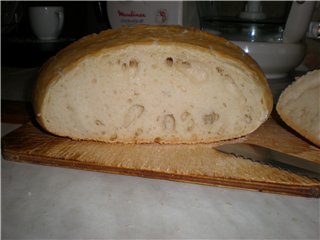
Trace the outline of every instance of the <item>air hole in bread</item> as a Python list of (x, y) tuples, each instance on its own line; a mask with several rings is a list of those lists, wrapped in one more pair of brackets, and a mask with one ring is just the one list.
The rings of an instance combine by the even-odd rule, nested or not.
[(187, 61), (182, 61), (181, 64), (188, 67), (191, 67), (191, 63)]
[(192, 114), (187, 111), (184, 111), (181, 115), (180, 117), (183, 123), (185, 129), (189, 132), (193, 130), (195, 126), (195, 121), (192, 115)]
[(138, 60), (134, 59), (131, 59), (129, 62), (129, 66), (132, 67), (138, 67), (139, 63)]
[(252, 116), (249, 114), (245, 114), (245, 122), (249, 124), (250, 123), (252, 122)]
[(163, 128), (166, 130), (170, 131), (174, 131), (176, 126), (176, 123), (175, 118), (173, 114), (167, 114), (164, 116), (163, 123)]
[(114, 141), (118, 138), (117, 134), (113, 134), (110, 138), (109, 140), (112, 141)]
[(173, 64), (173, 58), (171, 57), (167, 57), (166, 59), (166, 63), (170, 68)]
[(191, 114), (187, 111), (185, 111), (180, 115), (182, 116), (180, 116), (182, 121), (184, 121), (189, 117), (190, 117)]
[(95, 119), (95, 125), (100, 126), (104, 126), (103, 122), (97, 119), (96, 121)]
[(212, 112), (212, 113), (204, 115), (203, 116), (203, 123), (206, 125), (211, 125), (216, 122), (219, 118), (220, 117), (219, 114), (215, 113), (217, 112)]
[(124, 117), (124, 121), (123, 126), (126, 128), (138, 119), (140, 118), (144, 111), (144, 106), (137, 104), (133, 105), (127, 110), (127, 111)]
[(216, 67), (216, 71), (222, 76), (224, 71), (221, 67)]
[(135, 132), (134, 136), (137, 137), (143, 133), (143, 129), (142, 128), (138, 128)]

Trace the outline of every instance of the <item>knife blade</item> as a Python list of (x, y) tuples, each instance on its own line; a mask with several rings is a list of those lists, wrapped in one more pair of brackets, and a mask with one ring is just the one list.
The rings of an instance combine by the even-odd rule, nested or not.
[(320, 180), (320, 164), (315, 163), (305, 159), (290, 155), (262, 146), (249, 143), (234, 143), (230, 144), (226, 144), (214, 147), (221, 152), (227, 153), (246, 158), (263, 163), (289, 171), (300, 175), (304, 175), (308, 177), (315, 178)]

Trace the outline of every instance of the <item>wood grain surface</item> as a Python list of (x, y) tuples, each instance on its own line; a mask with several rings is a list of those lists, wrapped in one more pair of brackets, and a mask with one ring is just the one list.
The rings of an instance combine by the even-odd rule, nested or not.
[(285, 153), (302, 158), (306, 159), (313, 162), (320, 164), (320, 149), (315, 145), (305, 139), (297, 133), (285, 126), (285, 125), (274, 113), (272, 118), (271, 118), (256, 131), (248, 136), (245, 140), (245, 142), (252, 143), (263, 146)]
[[(4, 159), (45, 165), (121, 174), (178, 181), (259, 191), (309, 197), (320, 197), (320, 181), (246, 159), (237, 157), (217, 151), (210, 145), (170, 145), (150, 144), (134, 145), (112, 144), (90, 141), (75, 141), (70, 139), (55, 136), (43, 131), (35, 124), (30, 122), (2, 138), (2, 151)], [(311, 161), (319, 163), (320, 149), (311, 145), (303, 139), (280, 126), (272, 117), (255, 132), (248, 136), (236, 141), (244, 141), (270, 147), (279, 151), (302, 157)]]

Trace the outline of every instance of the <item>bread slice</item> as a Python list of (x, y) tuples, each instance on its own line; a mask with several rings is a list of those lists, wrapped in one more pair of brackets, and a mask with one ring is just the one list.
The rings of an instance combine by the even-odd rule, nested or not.
[(276, 107), (277, 111), (285, 123), (297, 132), (315, 144), (320, 147), (320, 70), (314, 70), (301, 77), (294, 82), (285, 89), (281, 94), (278, 102)]
[(34, 107), (38, 121), (46, 130), (57, 135), (80, 139), (95, 140), (113, 143), (150, 143), (154, 142), (171, 144), (184, 143), (206, 143), (235, 138), (251, 133), (259, 127), (268, 117), (272, 108), (272, 94), (263, 73), (255, 61), (237, 46), (221, 38), (199, 30), (173, 26), (156, 26), (141, 25), (104, 31), (100, 33), (87, 36), (70, 45), (48, 61), (41, 70), (35, 90)]

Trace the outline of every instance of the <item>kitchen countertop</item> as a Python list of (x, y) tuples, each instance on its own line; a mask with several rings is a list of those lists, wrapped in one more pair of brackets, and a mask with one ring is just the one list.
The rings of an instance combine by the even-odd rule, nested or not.
[[(255, 192), (250, 191), (215, 187), (153, 179), (52, 167), (7, 161), (2, 158), (2, 172), (1, 176), (2, 188), (2, 221), (1, 225), (2, 239), (84, 239), (135, 238), (153, 239), (176, 238), (198, 238), (269, 239), (320, 239), (320, 200), (316, 199)], [(2, 99), (10, 99), (23, 100), (26, 95), (20, 93), (31, 86), (21, 80), (8, 80), (8, 76), (2, 73), (2, 85), (8, 88), (2, 90)], [(1, 123), (2, 136), (20, 125), (19, 124)]]

